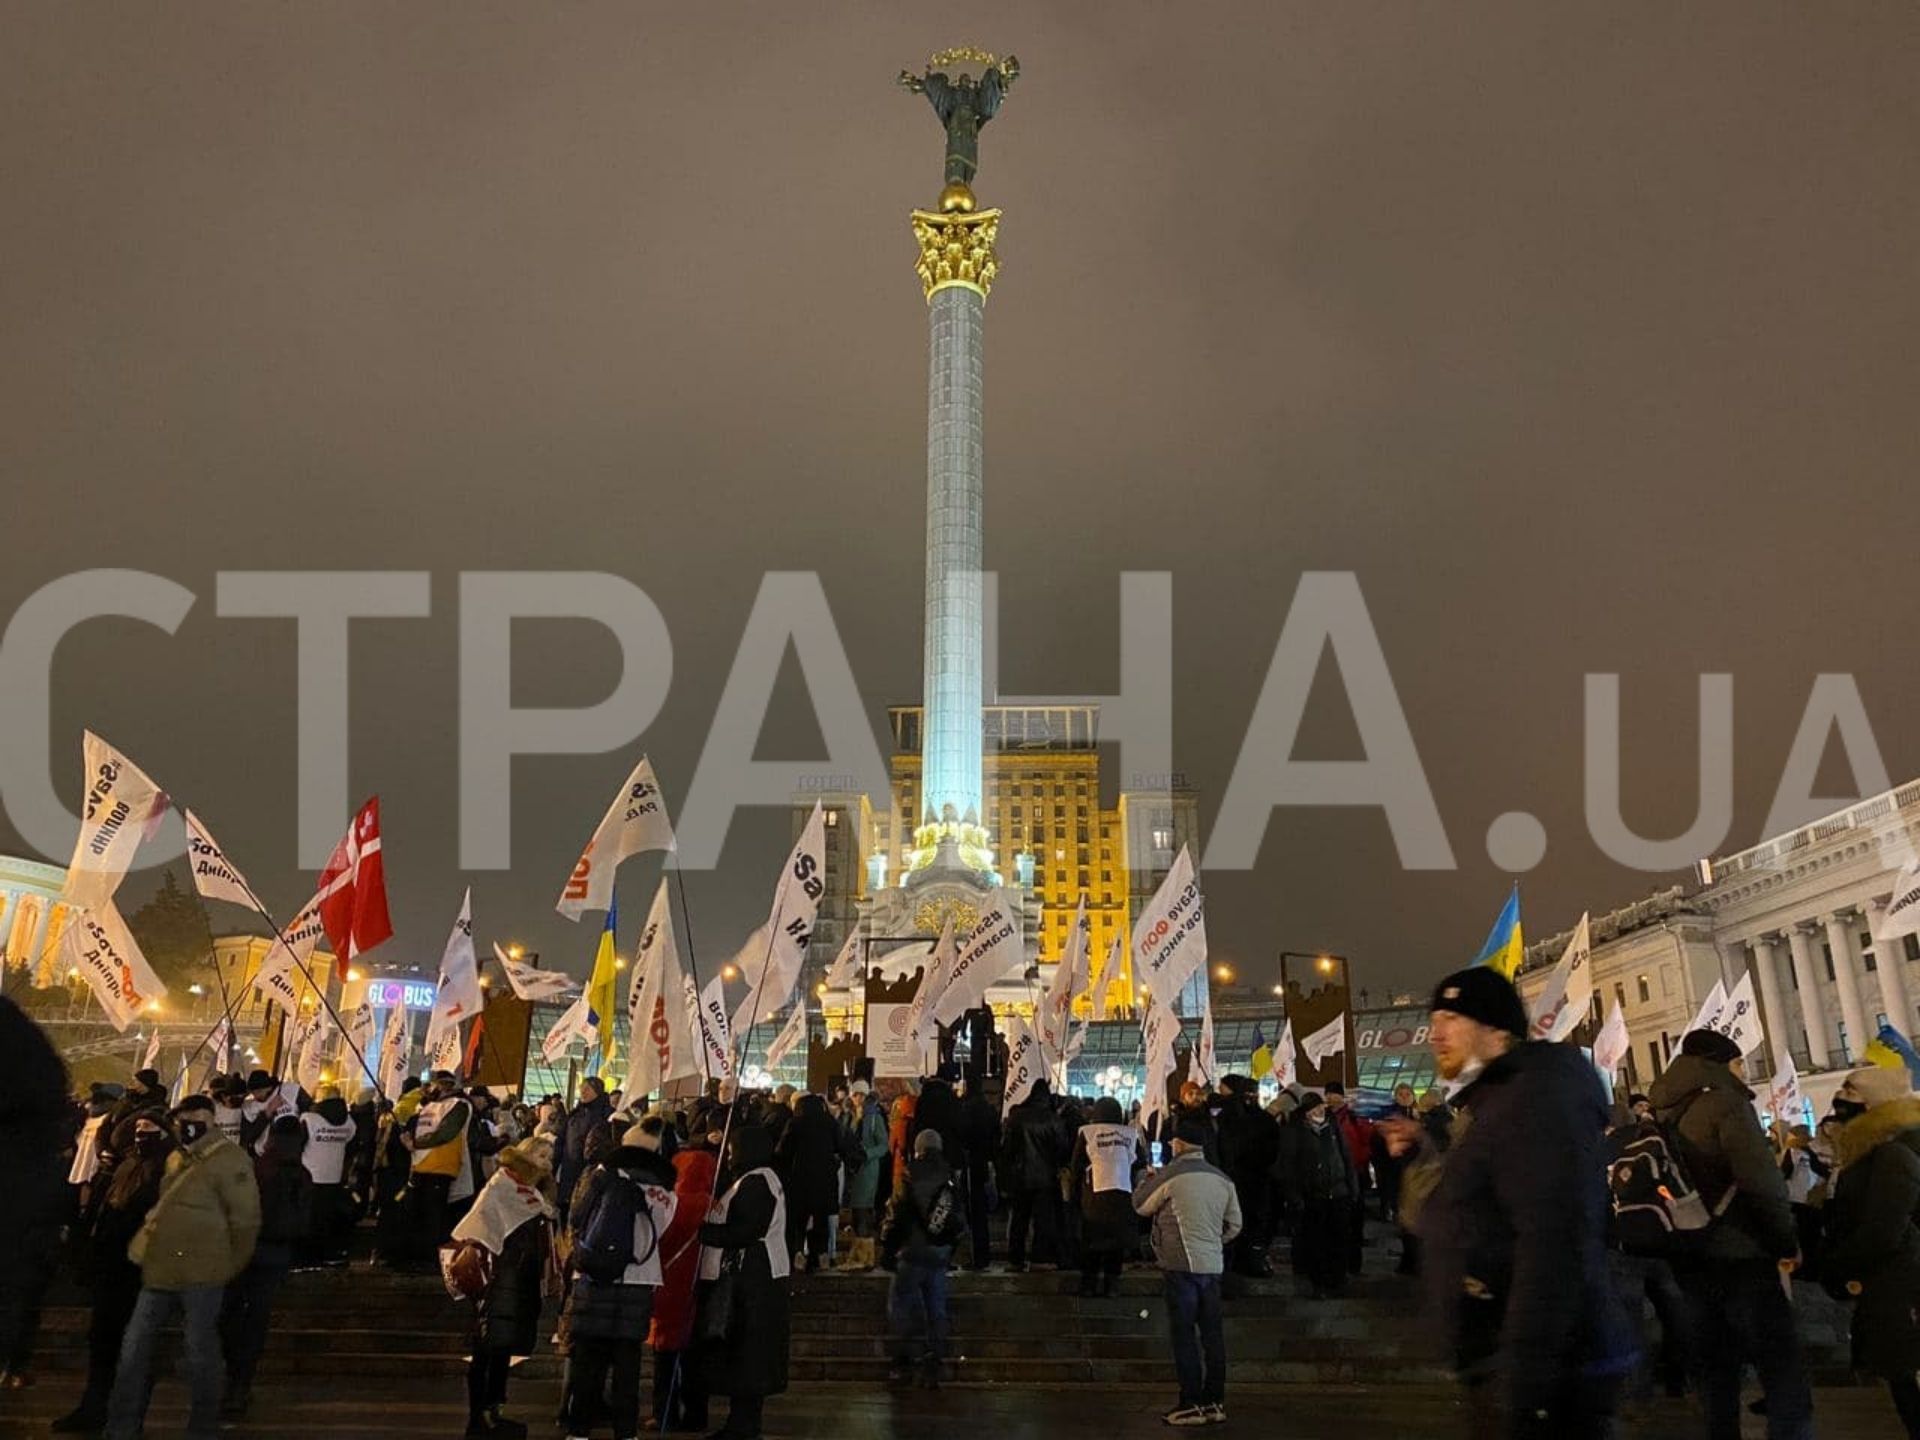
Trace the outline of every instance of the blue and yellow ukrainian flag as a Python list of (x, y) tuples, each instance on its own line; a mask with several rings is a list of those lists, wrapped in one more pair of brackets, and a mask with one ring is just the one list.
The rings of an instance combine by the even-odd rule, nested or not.
[(1909, 1041), (1889, 1024), (1883, 1024), (1874, 1040), (1867, 1045), (1862, 1058), (1868, 1064), (1893, 1069), (1905, 1068), (1912, 1083), (1920, 1087), (1920, 1056)]
[(1252, 1049), (1250, 1067), (1252, 1076), (1256, 1081), (1271, 1073), (1273, 1057), (1271, 1048), (1264, 1037), (1262, 1025), (1256, 1023), (1252, 1038)]
[(1508, 979), (1513, 979), (1522, 960), (1524, 947), (1518, 886), (1516, 882), (1474, 964), (1492, 966)]
[(618, 1004), (617, 997), (617, 974), (615, 941), (617, 902), (609, 898), (603, 930), (598, 943), (594, 967), (586, 994), (591, 1021), (597, 1029), (599, 1048), (603, 1056), (610, 1053)]

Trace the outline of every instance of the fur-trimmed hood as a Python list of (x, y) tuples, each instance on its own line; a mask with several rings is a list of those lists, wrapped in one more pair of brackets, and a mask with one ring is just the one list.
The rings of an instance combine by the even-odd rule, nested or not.
[(1874, 1107), (1841, 1127), (1835, 1139), (1835, 1157), (1842, 1167), (1856, 1164), (1876, 1147), (1908, 1131), (1920, 1130), (1920, 1095), (1912, 1095)]

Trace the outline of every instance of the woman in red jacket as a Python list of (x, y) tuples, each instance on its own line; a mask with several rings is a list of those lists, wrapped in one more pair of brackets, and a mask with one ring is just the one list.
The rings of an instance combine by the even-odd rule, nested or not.
[(673, 1155), (677, 1206), (672, 1220), (660, 1241), (664, 1279), (655, 1296), (648, 1341), (654, 1353), (654, 1386), (651, 1428), (698, 1435), (707, 1425), (707, 1398), (704, 1388), (696, 1385), (694, 1365), (679, 1363), (690, 1349), (696, 1313), (695, 1287), (700, 1249), (696, 1238), (712, 1204), (717, 1166), (718, 1134), (703, 1134)]

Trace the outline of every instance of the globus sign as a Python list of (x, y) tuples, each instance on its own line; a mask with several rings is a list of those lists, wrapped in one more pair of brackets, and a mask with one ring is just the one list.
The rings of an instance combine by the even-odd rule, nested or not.
[(407, 1009), (431, 1009), (436, 999), (436, 986), (429, 982), (393, 980), (373, 980), (368, 983), (365, 994), (366, 1002), (377, 1008), (399, 1005)]
[(1425, 1044), (1428, 1037), (1429, 1025), (1424, 1022), (1412, 1025), (1392, 1025), (1382, 1028), (1360, 1029), (1356, 1031), (1356, 1046), (1360, 1051), (1375, 1049), (1394, 1050), (1417, 1047)]

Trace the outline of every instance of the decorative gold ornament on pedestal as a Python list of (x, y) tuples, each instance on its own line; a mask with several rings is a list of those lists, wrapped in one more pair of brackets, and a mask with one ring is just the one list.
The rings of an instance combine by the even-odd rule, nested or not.
[(957, 182), (947, 185), (940, 198), (941, 212), (911, 211), (911, 222), (920, 253), (916, 268), (928, 301), (937, 290), (950, 286), (963, 286), (986, 298), (999, 269), (995, 247), (1001, 210), (975, 210), (973, 194), (968, 186)]

